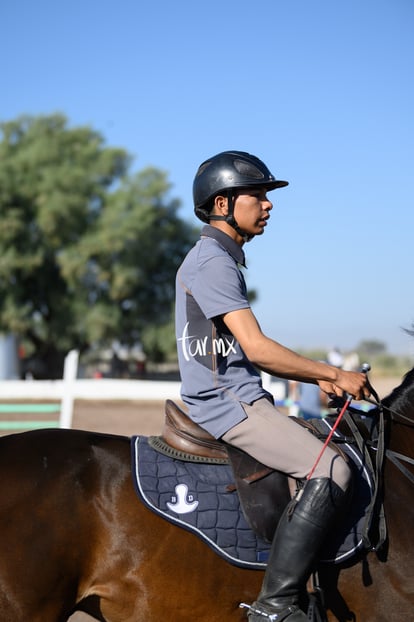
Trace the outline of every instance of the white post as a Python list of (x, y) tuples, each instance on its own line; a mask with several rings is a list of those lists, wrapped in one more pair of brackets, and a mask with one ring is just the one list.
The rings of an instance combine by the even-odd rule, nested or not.
[(65, 358), (64, 364), (63, 385), (63, 390), (60, 415), (60, 428), (71, 428), (72, 422), (74, 396), (73, 398), (74, 381), (76, 381), (78, 368), (79, 352), (76, 350), (71, 350)]
[(260, 372), (262, 383), (263, 388), (271, 393), (272, 375), (266, 372), (262, 371)]

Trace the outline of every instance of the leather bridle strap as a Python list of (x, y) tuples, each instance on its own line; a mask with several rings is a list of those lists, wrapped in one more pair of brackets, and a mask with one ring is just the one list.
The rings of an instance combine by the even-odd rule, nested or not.
[[(362, 534), (365, 547), (374, 550), (378, 550), (385, 541), (387, 536), (387, 529), (381, 491), (382, 473), (385, 450), (385, 435), (383, 411), (381, 407), (379, 411), (378, 434), (376, 453), (375, 467), (374, 468), (368, 448), (354, 420), (350, 411), (346, 412), (344, 419), (348, 425), (359, 449), (364, 458), (364, 461), (372, 475), (374, 488), (370, 502), (366, 510), (363, 532)], [(378, 512), (378, 532), (377, 541), (373, 545), (370, 535), (372, 520), (377, 506)]]
[[(414, 474), (405, 467), (401, 462), (402, 461), (414, 466), (414, 459), (394, 451), (390, 449), (386, 449), (385, 452), (386, 457), (408, 478), (410, 482), (414, 484)], [(395, 419), (397, 417), (407, 422), (412, 425), (414, 425), (414, 421), (410, 418), (395, 410), (385, 405), (384, 406), (380, 400), (378, 404), (381, 414), (383, 408), (387, 410), (391, 415), (392, 419)], [(373, 400), (366, 400), (371, 402)]]
[(402, 461), (406, 462), (409, 464), (414, 465), (414, 459), (399, 453), (392, 450), (386, 449), (386, 455), (389, 460), (414, 484), (414, 474), (405, 467), (401, 462)]

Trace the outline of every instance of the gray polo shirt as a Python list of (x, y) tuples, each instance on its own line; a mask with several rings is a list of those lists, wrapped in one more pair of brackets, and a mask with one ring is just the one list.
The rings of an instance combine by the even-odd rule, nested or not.
[(240, 402), (251, 404), (258, 399), (269, 395), (262, 387), (260, 376), (245, 355), (239, 344), (221, 319), (222, 315), (232, 311), (249, 308), (245, 281), (240, 268), (245, 262), (243, 250), (234, 240), (218, 229), (208, 225), (203, 228), (200, 239), (187, 255), (177, 273), (176, 284), (176, 340), (182, 384), (181, 395), (184, 402), (188, 407), (190, 417), (218, 439), (223, 434), (246, 417)]

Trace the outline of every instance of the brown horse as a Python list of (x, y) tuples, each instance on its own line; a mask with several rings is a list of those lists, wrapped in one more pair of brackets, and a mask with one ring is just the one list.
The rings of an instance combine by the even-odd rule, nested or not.
[[(42, 430), (6, 436), (0, 439), (0, 622), (64, 622), (76, 611), (84, 611), (100, 622), (159, 622), (166, 619), (175, 622), (234, 622), (246, 619), (245, 611), (239, 608), (239, 602), (252, 602), (261, 587), (262, 571), (238, 568), (221, 558), (193, 534), (164, 520), (147, 509), (138, 499), (132, 482), (129, 438), (75, 430)], [(395, 453), (388, 453), (385, 464), (385, 502), (390, 548), (380, 556), (372, 552), (345, 568), (331, 566), (321, 574), (324, 585), (329, 621), (396, 622), (412, 620), (414, 611), (414, 483), (395, 466)], [(405, 467), (410, 473), (414, 448), (414, 370), (410, 371), (402, 383), (385, 401), (388, 427), (387, 450), (409, 457)]]

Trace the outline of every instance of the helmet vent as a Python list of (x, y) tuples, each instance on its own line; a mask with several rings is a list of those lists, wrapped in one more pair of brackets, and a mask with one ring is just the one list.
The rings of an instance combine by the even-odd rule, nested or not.
[(241, 160), (235, 159), (233, 163), (236, 170), (242, 175), (249, 178), (254, 179), (263, 179), (264, 175), (261, 171), (252, 164)]
[(196, 177), (199, 177), (211, 164), (211, 160), (209, 160), (201, 165), (198, 170), (196, 174)]

